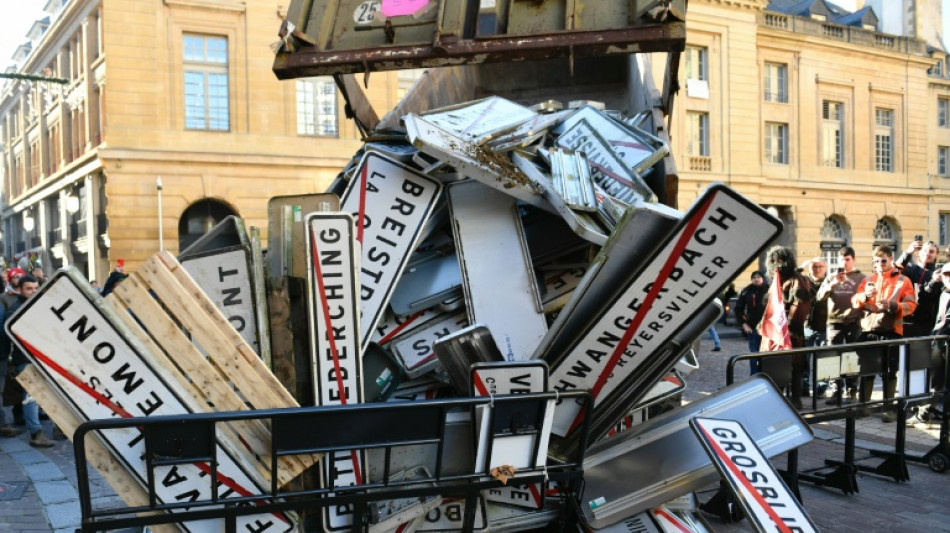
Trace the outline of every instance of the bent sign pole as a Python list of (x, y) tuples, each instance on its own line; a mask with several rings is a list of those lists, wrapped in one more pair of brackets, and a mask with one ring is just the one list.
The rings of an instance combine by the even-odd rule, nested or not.
[[(628, 285), (618, 290), (614, 299), (598, 309), (586, 330), (561, 353), (548, 353), (552, 387), (560, 391), (589, 389), (595, 398), (594, 410), (616, 391), (622, 392), (628, 381), (637, 379), (638, 368), (651, 364), (654, 355), (662, 351), (668, 340), (684, 327), (755, 257), (781, 232), (782, 224), (760, 207), (722, 183), (712, 185), (689, 210), (666, 242), (660, 243)], [(582, 415), (580, 408), (558, 410), (554, 434), (567, 437), (580, 424)]]
[(715, 466), (729, 486), (758, 532), (809, 533), (818, 531), (815, 525), (774, 468), (741, 424), (737, 421), (695, 417), (689, 423)]

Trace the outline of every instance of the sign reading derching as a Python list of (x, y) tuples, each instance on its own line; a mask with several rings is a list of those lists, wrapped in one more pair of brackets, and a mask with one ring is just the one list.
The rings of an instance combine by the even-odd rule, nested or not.
[(362, 257), (360, 275), (360, 299), (361, 313), (360, 336), (364, 348), (371, 338), (371, 332), (382, 316), (385, 308), (391, 297), (396, 281), (404, 269), (426, 221), (434, 208), (442, 187), (441, 182), (371, 151), (363, 157), (352, 180), (341, 198), (341, 210), (355, 215), (357, 229), (357, 239), (362, 245)]
[[(358, 302), (357, 298), (358, 284), (356, 277), (357, 261), (353, 219), (348, 213), (311, 213), (306, 220), (309, 270), (308, 281), (310, 296), (311, 337), (316, 405), (324, 406), (362, 403), (362, 391)], [(361, 453), (350, 450), (329, 452), (322, 461), (321, 478), (325, 488), (362, 484), (364, 460)], [(352, 522), (353, 505), (339, 505), (324, 507), (324, 527), (328, 532), (349, 529)]]
[[(59, 396), (86, 420), (138, 416), (179, 415), (193, 412), (176, 388), (159, 368), (152, 366), (91, 300), (90, 289), (80, 290), (81, 279), (75, 271), (60, 271), (10, 319), (7, 326), (11, 336), (33, 363), (59, 391)], [(200, 463), (155, 468), (155, 489), (158, 500), (166, 504), (212, 499), (210, 468)], [(139, 429), (127, 428), (103, 433), (103, 441), (144, 487), (147, 483), (144, 440)], [(234, 457), (219, 443), (217, 451), (219, 498), (268, 493), (254, 482), (239, 460)], [(293, 530), (293, 524), (275, 515), (259, 514), (237, 518), (238, 531), (249, 533), (273, 533)], [(185, 524), (189, 531), (214, 533), (224, 530), (224, 520), (205, 520)]]
[[(595, 399), (595, 409), (656, 353), (714, 297), (751, 259), (781, 232), (781, 222), (725, 185), (715, 184), (690, 208), (669, 241), (658, 247), (632, 282), (620, 291), (614, 301), (604, 306), (588, 328), (561, 356), (552, 355), (551, 386), (558, 390), (590, 389)], [(567, 436), (580, 421), (580, 407), (561, 406), (556, 413), (554, 434)]]
[(759, 531), (776, 531), (786, 533), (803, 533), (816, 532), (817, 528), (775, 469), (740, 423), (736, 421), (704, 418), (690, 419), (690, 424), (715, 466), (737, 497), (739, 502)]

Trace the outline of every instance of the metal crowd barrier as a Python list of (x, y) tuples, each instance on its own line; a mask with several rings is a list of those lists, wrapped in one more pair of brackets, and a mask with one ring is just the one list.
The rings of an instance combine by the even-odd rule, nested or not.
[[(492, 404), (491, 414), (483, 435), (487, 435), (486, 457), (492, 457), (492, 446), (503, 446), (499, 438), (538, 433), (545, 406), (551, 400), (580, 402), (584, 413), (581, 443), (587, 442), (592, 398), (587, 392), (549, 393), (370, 404), (94, 420), (79, 425), (73, 439), (84, 533), (223, 518), (223, 531), (236, 532), (238, 517), (256, 514), (278, 514), (304, 510), (313, 511), (335, 506), (353, 506), (351, 531), (369, 531), (368, 517), (371, 503), (443, 495), (465, 500), (463, 531), (473, 531), (476, 503), (480, 491), (502, 487), (503, 483), (490, 476), (487, 469), (477, 472), (473, 450), (458, 452), (447, 432), (448, 413), (469, 412), (475, 422), (477, 407)], [(352, 485), (305, 489), (292, 482), (280, 490), (275, 481), (261, 493), (220, 498), (215, 489), (211, 499), (164, 504), (156, 500), (156, 468), (195, 463), (211, 464), (212, 478), (217, 460), (214, 434), (219, 424), (257, 419), (272, 428), (270, 479), (277, 480), (277, 457), (348, 451), (373, 451), (385, 459), (380, 479)], [(149, 505), (102, 509), (92, 508), (85, 439), (92, 433), (105, 433), (137, 427), (145, 443), (146, 479), (141, 481), (149, 496)], [(581, 445), (574, 455), (555, 465), (533, 459), (527, 468), (520, 468), (509, 485), (557, 482), (564, 510), (574, 509), (583, 480), (582, 464), (587, 446)], [(390, 466), (397, 455), (405, 459), (405, 447), (422, 445), (436, 448), (424, 475), (395, 481)], [(571, 521), (572, 512), (562, 512), (561, 527), (565, 531), (577, 526)], [(534, 457), (547, 457), (537, 453), (545, 439), (534, 439)]]
[[(825, 460), (826, 466), (834, 468), (831, 472), (799, 473), (797, 449), (788, 454), (788, 469), (783, 473), (791, 489), (798, 495), (797, 481), (801, 480), (839, 489), (848, 494), (858, 491), (856, 473), (861, 471), (893, 478), (897, 482), (910, 481), (906, 460), (925, 462), (935, 471), (944, 472), (950, 463), (947, 416), (942, 417), (938, 444), (922, 457), (906, 453), (906, 417), (909, 408), (931, 401), (934, 397), (930, 387), (932, 374), (939, 368), (931, 358), (932, 345), (943, 351), (943, 360), (947, 361), (949, 336), (937, 336), (801, 348), (783, 351), (735, 355), (729, 360), (727, 368), (727, 385), (734, 382), (736, 364), (741, 361), (759, 360), (761, 371), (768, 374), (779, 388), (801, 387), (803, 383), (792, 383), (792, 359), (804, 355), (808, 362), (810, 395), (799, 414), (809, 423), (844, 419), (846, 423), (843, 461)], [(855, 464), (855, 420), (873, 413), (896, 409), (895, 448), (893, 452), (871, 451), (872, 455), (886, 458), (880, 465), (873, 467)], [(873, 379), (896, 371), (898, 380), (895, 394), (891, 396), (885, 385), (884, 398), (875, 400), (858, 398), (854, 403), (827, 405), (815, 392), (820, 381), (843, 381), (847, 379)], [(947, 412), (947, 388), (950, 383), (950, 365), (944, 364), (943, 413)]]

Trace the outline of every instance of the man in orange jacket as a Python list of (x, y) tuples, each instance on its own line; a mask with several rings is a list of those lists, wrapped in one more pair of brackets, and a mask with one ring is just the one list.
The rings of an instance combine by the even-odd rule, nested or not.
[[(901, 338), (903, 334), (903, 317), (910, 315), (918, 308), (913, 282), (901, 274), (894, 264), (893, 250), (887, 246), (880, 246), (875, 249), (872, 262), (874, 273), (866, 278), (858, 285), (856, 294), (852, 298), (852, 306), (862, 311), (859, 341), (874, 341)], [(895, 370), (882, 375), (885, 388), (885, 398), (892, 398), (896, 391), (897, 379)], [(863, 378), (861, 394), (861, 401), (869, 401), (873, 387), (873, 377)], [(883, 419), (886, 423), (894, 420), (893, 412), (885, 411)], [(891, 361), (891, 366), (896, 365), (896, 361)]]

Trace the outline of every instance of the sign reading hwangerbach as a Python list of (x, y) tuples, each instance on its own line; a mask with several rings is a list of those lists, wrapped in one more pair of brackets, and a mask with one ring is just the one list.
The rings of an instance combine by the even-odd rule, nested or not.
[[(117, 317), (110, 317), (94, 300), (89, 286), (74, 269), (58, 273), (7, 322), (9, 335), (69, 404), (84, 420), (163, 415), (180, 415), (194, 412), (186, 401), (180, 385), (162, 369), (148, 360)], [(155, 467), (155, 489), (158, 500), (163, 503), (183, 503), (212, 500), (212, 484), (206, 463)], [(218, 492), (221, 499), (266, 493), (237, 458), (218, 442), (217, 453)], [(147, 483), (144, 438), (136, 427), (103, 432), (103, 440), (115, 456), (144, 487)], [(274, 533), (291, 531), (294, 527), (287, 517), (270, 514), (257, 514), (237, 518), (238, 531), (248, 533)], [(216, 533), (224, 530), (224, 520), (205, 520), (184, 523), (188, 531)]]

